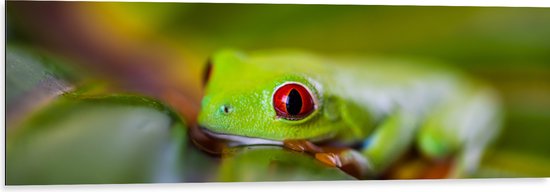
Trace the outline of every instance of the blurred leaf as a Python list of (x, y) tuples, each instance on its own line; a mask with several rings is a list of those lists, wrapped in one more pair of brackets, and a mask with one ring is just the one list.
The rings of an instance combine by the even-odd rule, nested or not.
[(500, 149), (496, 151), (489, 151), (483, 161), (480, 167), (473, 176), (479, 178), (501, 178), (534, 177), (548, 177), (550, 174), (550, 167), (547, 166), (550, 162), (550, 159), (539, 154), (531, 154), (521, 150), (517, 151)]
[(56, 73), (45, 66), (43, 61), (35, 55), (21, 48), (9, 47), (6, 51), (6, 102), (8, 105), (34, 89), (39, 89), (43, 87), (41, 91), (44, 95), (50, 92), (58, 92), (64, 90), (67, 85), (57, 77)]
[(10, 129), (7, 133), (6, 158), (7, 184), (67, 184), (110, 183), (163, 182), (177, 182), (182, 180), (184, 171), (182, 157), (185, 152), (184, 147), (186, 143), (185, 125), (165, 108), (157, 102), (149, 99), (135, 96), (114, 96), (102, 98), (78, 98), (71, 96), (65, 96), (33, 116), (30, 120), (21, 126)]
[(353, 177), (348, 175), (337, 168), (325, 165), (310, 156), (286, 150), (279, 147), (270, 147), (266, 146), (260, 147), (252, 147), (236, 148), (229, 157), (223, 159), (220, 174), (220, 181), (242, 181), (246, 182), (257, 181), (296, 181), (319, 180), (356, 180)]

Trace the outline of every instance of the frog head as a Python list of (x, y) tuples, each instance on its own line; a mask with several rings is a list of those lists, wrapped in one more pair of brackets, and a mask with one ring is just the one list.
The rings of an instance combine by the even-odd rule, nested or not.
[(208, 62), (205, 77), (205, 95), (202, 101), (198, 122), (201, 128), (207, 133), (216, 137), (235, 141), (245, 144), (281, 144), (284, 139), (306, 139), (314, 141), (332, 137), (338, 132), (341, 127), (337, 112), (331, 103), (327, 104), (329, 97), (323, 84), (320, 68), (316, 64), (320, 61), (311, 55), (285, 51), (253, 54), (247, 55), (238, 51), (226, 50), (217, 53)]

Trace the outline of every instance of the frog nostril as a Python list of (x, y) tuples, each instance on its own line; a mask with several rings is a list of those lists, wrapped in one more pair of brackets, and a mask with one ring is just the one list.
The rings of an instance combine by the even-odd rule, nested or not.
[(221, 110), (224, 114), (228, 114), (232, 112), (232, 107), (229, 105), (223, 105), (221, 106)]

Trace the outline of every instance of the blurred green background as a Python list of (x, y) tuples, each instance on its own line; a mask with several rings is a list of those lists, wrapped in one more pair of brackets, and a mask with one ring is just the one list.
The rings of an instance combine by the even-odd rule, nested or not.
[[(486, 155), (483, 163), (475, 177), (533, 177), (550, 176), (550, 79), (550, 8), (446, 7), (396, 6), (233, 4), (152, 3), (19, 2), (7, 3), (7, 47), (6, 80), (8, 145), (7, 163), (8, 183), (64, 183), (63, 179), (41, 180), (43, 175), (21, 171), (9, 172), (24, 164), (11, 165), (12, 158), (30, 158), (18, 152), (10, 153), (11, 143), (31, 137), (24, 134), (11, 134), (19, 130), (46, 129), (41, 125), (33, 123), (41, 113), (51, 113), (52, 107), (43, 107), (61, 102), (69, 96), (56, 94), (43, 88), (43, 84), (49, 85), (64, 81), (77, 88), (90, 87), (75, 96), (70, 96), (72, 102), (81, 103), (83, 98), (109, 95), (120, 92), (150, 96), (160, 100), (188, 119), (193, 119), (194, 108), (179, 111), (188, 105), (175, 105), (174, 99), (158, 92), (166, 87), (178, 87), (182, 96), (190, 101), (190, 106), (199, 103), (202, 87), (201, 82), (203, 66), (209, 55), (222, 48), (235, 48), (245, 50), (288, 48), (306, 49), (323, 55), (346, 55), (400, 57), (406, 56), (440, 60), (455, 66), (487, 82), (500, 92), (505, 109), (503, 132), (492, 149)], [(185, 174), (174, 173), (168, 174), (169, 179), (124, 176), (123, 171), (102, 174), (121, 174), (108, 181), (90, 177), (76, 178), (72, 183), (161, 182), (235, 180), (238, 176), (216, 176), (218, 159), (197, 152), (177, 166), (186, 167), (202, 164), (207, 173), (189, 168)], [(37, 92), (45, 92), (54, 98), (39, 105), (24, 99)], [(54, 174), (65, 166), (56, 164), (57, 168), (42, 171)], [(63, 151), (64, 149), (46, 147), (39, 150)], [(152, 150), (141, 151), (132, 148), (148, 157)], [(86, 166), (86, 162), (76, 163), (73, 167)], [(83, 108), (82, 104), (73, 104), (70, 108)], [(150, 55), (156, 59), (135, 59)], [(81, 120), (82, 128), (91, 123)], [(41, 79), (35, 75), (40, 74), (50, 74)], [(113, 160), (113, 165), (127, 160)], [(118, 115), (107, 115), (121, 121)], [(201, 177), (184, 176), (195, 173)], [(103, 88), (99, 84), (117, 88)], [(190, 145), (186, 140), (180, 145)], [(150, 171), (136, 174), (148, 175)], [(24, 149), (32, 152), (32, 146)], [(60, 122), (72, 120), (61, 118)], [(105, 138), (98, 133), (97, 138)], [(160, 137), (144, 139), (156, 140)], [(28, 142), (30, 146), (39, 144)], [(148, 160), (151, 165), (156, 160)], [(51, 166), (46, 163), (41, 167)]]

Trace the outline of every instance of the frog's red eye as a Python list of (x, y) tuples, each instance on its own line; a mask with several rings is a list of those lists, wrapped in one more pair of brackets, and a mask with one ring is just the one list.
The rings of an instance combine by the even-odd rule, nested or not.
[(284, 118), (290, 120), (297, 120), (302, 119), (306, 117), (314, 111), (315, 107), (314, 100), (312, 96), (311, 92), (302, 85), (297, 83), (288, 83), (279, 87), (275, 92), (273, 96), (273, 105), (278, 117)]
[(203, 75), (203, 85), (206, 85), (210, 78), (212, 71), (213, 63), (212, 65), (212, 61), (210, 58), (207, 62)]

